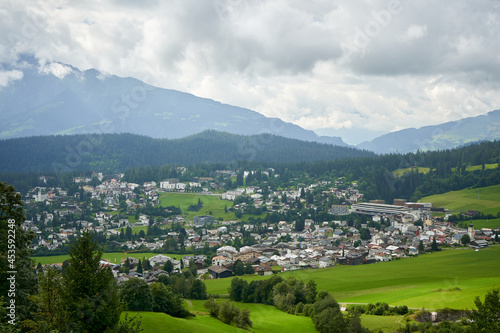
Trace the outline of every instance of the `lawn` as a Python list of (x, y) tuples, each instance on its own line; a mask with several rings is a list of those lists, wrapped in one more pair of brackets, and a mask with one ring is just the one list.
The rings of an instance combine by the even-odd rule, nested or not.
[[(412, 170), (416, 171), (417, 169), (411, 168), (403, 168), (394, 171), (395, 174), (400, 177), (407, 173), (408, 173)], [(418, 167), (418, 171), (420, 173), (426, 174), (430, 172), (430, 168), (424, 167)]]
[[(468, 166), (466, 167), (466, 171), (471, 171), (482, 170), (482, 165), (475, 165), (473, 166)], [(495, 163), (491, 164), (485, 164), (485, 169), (494, 169), (498, 168), (498, 163)]]
[[(341, 303), (368, 303), (385, 302), (391, 305), (406, 305), (412, 308), (420, 308), (435, 309), (447, 307), (454, 308), (473, 308), (475, 295), (482, 297), (493, 288), (500, 288), (500, 266), (497, 261), (500, 254), (500, 246), (493, 246), (490, 248), (478, 251), (467, 249), (448, 250), (390, 262), (355, 266), (347, 266), (343, 265), (325, 269), (305, 270), (281, 273), (283, 278), (293, 276), (304, 281), (314, 280), (317, 284), (317, 290), (327, 290)], [(207, 292), (213, 294), (227, 294), (227, 290), (231, 282), (231, 278), (206, 281)], [(246, 276), (246, 280), (263, 279), (268, 277)]]
[(236, 328), (236, 327), (227, 325), (216, 319), (209, 316), (197, 316), (193, 318), (186, 319), (176, 318), (163, 313), (145, 312), (136, 312), (129, 311), (125, 312), (122, 312), (121, 319), (123, 320), (127, 312), (129, 317), (139, 314), (141, 322), (142, 333), (182, 332), (211, 333), (218, 332), (225, 333), (223, 332), (233, 333), (238, 332), (243, 333), (248, 331)]
[[(291, 315), (277, 309), (276, 307), (262, 304), (233, 302), (238, 308), (247, 308), (251, 313), (250, 318), (253, 323), (252, 332), (274, 332), (278, 333), (301, 332), (316, 332), (312, 320), (308, 317)], [(192, 300), (187, 302), (186, 308), (197, 313), (206, 313), (206, 309), (203, 307), (204, 301)]]
[(466, 221), (467, 225), (470, 223), (472, 223), (474, 225), (474, 229), (479, 230), (481, 230), (483, 228), (489, 228), (491, 229), (496, 228), (500, 228), (500, 218), (496, 218), (498, 219), (480, 220), (478, 220)]
[[(158, 255), (158, 253), (152, 253), (150, 252), (142, 253), (126, 252), (126, 256), (124, 252), (118, 252), (114, 253), (104, 253), (101, 259), (108, 260), (112, 263), (120, 263), (120, 260), (126, 257), (133, 257), (138, 259), (142, 259), (144, 258), (148, 259), (153, 256)], [(42, 265), (53, 264), (60, 264), (71, 257), (68, 255), (60, 255), (58, 256), (51, 256), (31, 257), (37, 265), (39, 261)], [(180, 259), (184, 256), (189, 254), (163, 254), (173, 258)]]
[[(127, 312), (129, 317), (137, 315), (141, 316), (141, 327), (144, 333), (179, 332), (195, 332), (199, 333), (210, 332), (249, 332), (232, 326), (226, 325), (214, 318), (210, 317), (203, 306), (204, 301), (194, 300), (187, 300), (185, 306), (187, 309), (196, 314), (196, 318), (185, 319), (175, 318), (165, 314), (149, 312), (136, 312), (128, 311), (122, 313), (121, 318), (123, 320)], [(250, 318), (253, 324), (251, 332), (271, 332), (282, 333), (299, 332), (304, 333), (316, 331), (310, 317), (296, 316), (285, 313), (272, 306), (260, 304), (244, 303), (235, 302), (236, 307), (247, 308), (250, 312)], [(402, 316), (383, 316), (361, 315), (362, 325), (372, 330), (387, 332), (393, 332), (404, 325)]]
[(434, 207), (443, 207), (448, 208), (451, 212), (456, 213), (471, 210), (476, 210), (487, 214), (491, 213), (495, 216), (500, 210), (500, 185), (496, 185), (487, 187), (448, 192), (443, 194), (435, 195), (421, 198), (419, 202), (431, 202)]
[[(225, 207), (230, 208), (233, 204), (233, 202), (228, 200), (222, 200), (218, 195), (204, 195), (193, 193), (163, 193), (160, 197), (160, 205), (163, 207), (171, 206), (180, 207), (187, 221), (192, 221), (195, 216), (206, 215), (213, 215), (216, 219), (220, 217), (226, 220), (235, 220), (237, 219), (234, 212), (225, 212)], [(192, 211), (188, 211), (187, 208), (192, 205), (196, 205), (198, 202), (198, 198), (203, 202), (203, 206), (198, 212)], [(241, 219), (246, 219), (252, 215), (244, 214)], [(264, 213), (259, 217), (265, 217)], [(257, 218), (258, 216), (253, 216)]]
[(390, 333), (394, 332), (406, 324), (402, 316), (384, 316), (366, 315), (362, 314), (361, 319), (362, 326), (363, 326), (375, 332), (379, 332), (380, 331)]

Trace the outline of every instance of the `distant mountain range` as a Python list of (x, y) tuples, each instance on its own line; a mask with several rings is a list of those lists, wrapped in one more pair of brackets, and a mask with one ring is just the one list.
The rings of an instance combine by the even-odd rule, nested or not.
[(20, 79), (12, 80), (4, 87), (0, 87), (0, 139), (41, 135), (104, 133), (129, 133), (169, 139), (180, 138), (199, 133), (206, 130), (214, 130), (243, 135), (252, 135), (268, 133), (294, 139), (346, 146), (340, 137), (319, 136), (314, 132), (276, 118), (268, 118), (254, 111), (221, 103), (182, 92), (154, 87), (132, 78), (122, 78), (112, 75), (107, 75), (93, 69), (81, 71), (71, 66), (59, 63), (52, 63), (41, 65), (33, 58), (25, 57), (15, 67), (3, 65), (3, 70), (22, 75)]
[(386, 134), (379, 137), (369, 142), (362, 143), (356, 146), (359, 148), (373, 151), (379, 154), (390, 153), (401, 153), (414, 152), (418, 150), (437, 150), (450, 149), (474, 142), (485, 141), (500, 140), (500, 110), (496, 110), (480, 116), (465, 118), (458, 121), (449, 122), (433, 126), (426, 126), (418, 129), (412, 128)]
[(213, 131), (204, 132), (180, 139), (158, 139), (132, 134), (99, 134), (44, 136), (17, 138), (0, 140), (0, 156), (9, 156), (0, 160), (0, 172), (61, 172), (98, 170), (104, 172), (122, 172), (131, 167), (161, 165), (165, 164), (186, 166), (197, 164), (219, 164), (227, 166), (240, 161), (278, 163), (330, 161), (354, 157), (375, 156), (375, 153), (352, 148), (286, 138), (269, 134), (246, 136)]
[[(41, 65), (35, 58), (24, 56), (15, 66), (3, 64), (0, 68), (11, 79), (0, 81), (0, 139), (45, 135), (124, 133), (143, 135), (155, 138), (178, 139), (209, 130), (213, 130), (241, 135), (255, 135), (266, 133), (299, 140), (343, 146), (347, 146), (339, 136), (320, 136), (314, 132), (276, 118), (269, 118), (251, 110), (225, 104), (178, 91), (154, 87), (133, 78), (122, 78), (100, 72), (94, 69), (82, 71), (69, 65), (55, 62)], [(484, 115), (417, 129), (412, 128), (386, 134), (355, 146), (360, 149), (369, 150), (379, 154), (413, 152), (417, 150), (435, 150), (452, 148), (473, 142), (500, 139), (500, 109)], [(327, 130), (323, 134), (336, 132)]]

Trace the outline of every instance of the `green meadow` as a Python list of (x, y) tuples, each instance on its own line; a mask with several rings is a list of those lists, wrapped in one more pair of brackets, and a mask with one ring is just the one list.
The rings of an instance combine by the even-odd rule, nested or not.
[(126, 312), (131, 317), (138, 315), (140, 316), (142, 332), (145, 333), (180, 332), (212, 333), (214, 332), (229, 333), (240, 332), (238, 333), (249, 332), (235, 327), (227, 325), (216, 319), (209, 316), (197, 316), (193, 318), (186, 319), (176, 318), (163, 313), (145, 312), (138, 312), (129, 311), (125, 312), (122, 312), (121, 319), (124, 320)]
[(362, 326), (363, 326), (375, 332), (381, 332), (379, 331), (390, 333), (398, 331), (399, 328), (403, 327), (406, 323), (403, 316), (384, 316), (368, 315), (362, 314), (361, 319)]
[[(204, 195), (193, 193), (163, 193), (160, 197), (160, 205), (164, 207), (171, 206), (180, 207), (183, 213), (187, 215), (185, 220), (193, 220), (193, 216), (206, 215), (210, 215), (210, 214), (217, 218), (221, 217), (226, 220), (230, 220), (235, 219), (235, 214), (231, 212), (225, 212), (224, 209), (227, 204), (228, 209), (232, 206), (232, 202), (227, 200), (222, 200), (220, 196), (212, 195)], [(196, 205), (198, 202), (198, 198), (203, 202), (203, 206), (198, 212), (188, 211), (187, 208), (192, 205)]]
[[(271, 332), (282, 333), (295, 332), (316, 332), (313, 323), (309, 317), (291, 315), (277, 309), (276, 307), (262, 304), (249, 303), (233, 302), (237, 307), (248, 309), (251, 313), (250, 319), (252, 320), (253, 326), (251, 330), (253, 332)], [(203, 314), (208, 314), (203, 305), (205, 301), (191, 300), (186, 302), (186, 308), (190, 311), (198, 315)]]
[[(417, 169), (411, 168), (404, 168), (396, 170), (394, 172), (398, 177), (402, 176), (407, 173), (411, 172), (412, 170), (416, 171)], [(424, 167), (418, 167), (418, 172), (424, 174), (426, 174), (430, 172), (430, 168)]]
[[(398, 176), (402, 176), (407, 173), (408, 173), (412, 170), (417, 170), (411, 167), (409, 168), (403, 168), (395, 170), (394, 173)], [(474, 165), (472, 166), (468, 166), (466, 167), (466, 171), (473, 171), (482, 170), (483, 165)], [(430, 172), (430, 168), (426, 167), (418, 167), (418, 172), (421, 173), (426, 174)], [(494, 163), (490, 164), (485, 164), (485, 169), (494, 169), (498, 168), (498, 163)], [(456, 168), (452, 168), (452, 170), (456, 170)]]
[(491, 229), (496, 228), (500, 228), (500, 218), (496, 218), (498, 219), (485, 219), (477, 220), (467, 221), (467, 224), (471, 223), (474, 225), (474, 229), (479, 230), (481, 230), (483, 228), (489, 228)]
[[(216, 195), (204, 195), (193, 193), (179, 193), (174, 192), (170, 193), (162, 193), (160, 196), (160, 205), (164, 207), (171, 206), (180, 207), (187, 221), (192, 221), (195, 216), (206, 215), (213, 215), (216, 219), (220, 217), (226, 220), (233, 220), (237, 219), (234, 212), (225, 212), (225, 207), (230, 208), (233, 204), (233, 202), (228, 200), (222, 200), (220, 196)], [(198, 198), (203, 202), (203, 206), (198, 212), (188, 211), (187, 208), (192, 205), (196, 205), (198, 202)], [(252, 215), (245, 214), (241, 218), (246, 219)], [(263, 213), (260, 217), (265, 217)]]
[[(466, 167), (466, 171), (471, 171), (482, 170), (482, 165), (475, 165), (473, 166), (468, 166)], [(485, 169), (494, 169), (498, 168), (498, 163), (495, 163), (491, 164), (485, 164)]]
[(456, 213), (471, 210), (476, 210), (488, 214), (492, 214), (495, 216), (500, 210), (500, 185), (495, 185), (493, 186), (448, 192), (443, 194), (429, 196), (421, 198), (419, 202), (428, 202), (432, 203), (434, 207), (443, 207), (448, 208), (451, 212)]
[[(143, 259), (144, 258), (148, 259), (153, 256), (158, 255), (158, 253), (144, 252), (146, 253), (125, 252), (127, 253), (119, 252), (114, 253), (103, 253), (102, 259), (107, 260), (112, 263), (116, 263), (119, 264), (121, 260), (127, 257), (131, 257), (139, 259)], [(39, 261), (42, 265), (53, 264), (59, 264), (69, 259), (70, 255), (60, 255), (56, 256), (52, 256), (30, 257), (37, 265)], [(179, 260), (184, 256), (191, 254), (163, 254)]]
[[(339, 303), (368, 303), (385, 302), (391, 305), (406, 305), (411, 308), (437, 309), (446, 307), (459, 309), (472, 308), (475, 296), (483, 297), (491, 288), (500, 288), (500, 266), (498, 260), (500, 253), (500, 246), (493, 246), (487, 249), (476, 251), (466, 248), (452, 249), (405, 259), (367, 265), (351, 266), (342, 265), (324, 269), (293, 271), (280, 274), (284, 279), (293, 276), (304, 281), (314, 280), (317, 284), (317, 290), (328, 290)], [(206, 281), (207, 292), (213, 294), (226, 294), (232, 278), (223, 279)], [(256, 276), (243, 276), (248, 280), (268, 278)]]
[[(249, 332), (225, 324), (214, 318), (210, 317), (203, 306), (204, 301), (192, 300), (185, 300), (185, 307), (190, 311), (196, 315), (196, 317), (187, 319), (176, 318), (162, 313), (126, 311), (122, 313), (121, 318), (123, 320), (126, 312), (131, 317), (136, 315), (140, 315), (141, 325), (144, 333), (179, 332)], [(303, 333), (316, 332), (313, 324), (311, 318), (303, 316), (296, 316), (283, 312), (272, 306), (260, 304), (253, 304), (234, 302), (237, 307), (246, 308), (250, 311), (250, 319), (252, 320), (253, 326), (250, 331), (259, 333), (270, 332), (282, 333), (299, 332)], [(361, 315), (362, 325), (374, 331), (393, 332), (405, 324), (402, 316), (385, 316)]]

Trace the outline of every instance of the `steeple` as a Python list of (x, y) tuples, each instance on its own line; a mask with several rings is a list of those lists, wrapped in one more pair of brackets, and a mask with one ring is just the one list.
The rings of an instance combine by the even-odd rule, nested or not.
[(475, 232), (473, 224), (471, 224), (473, 223), (469, 224), (468, 230), (468, 234), (470, 238), (471, 241), (474, 241), (474, 236)]

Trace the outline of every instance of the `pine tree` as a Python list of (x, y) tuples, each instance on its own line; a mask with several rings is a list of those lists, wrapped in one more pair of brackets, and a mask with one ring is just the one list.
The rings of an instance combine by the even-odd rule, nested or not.
[[(35, 294), (37, 290), (37, 281), (36, 276), (32, 268), (35, 265), (29, 256), (31, 252), (29, 246), (35, 234), (25, 231), (21, 226), (25, 219), (21, 195), (17, 193), (13, 186), (4, 183), (0, 183), (0, 300), (9, 303), (14, 299), (15, 301), (15, 318), (11, 318), (6, 315), (1, 316), (0, 321), (0, 326), (10, 320), (17, 324), (26, 319), (31, 318), (32, 311), (31, 306), (33, 305), (28, 296)], [(15, 280), (15, 298), (9, 296), (9, 291), (13, 280)], [(6, 308), (6, 305), (1, 304), (2, 308)]]
[(136, 272), (142, 274), (143, 274), (143, 266), (140, 258), (139, 261), (139, 262), (137, 266)]
[(71, 320), (65, 331), (85, 332), (103, 332), (117, 326), (120, 318), (120, 314), (122, 310), (118, 293), (118, 289), (111, 272), (108, 267), (101, 267), (100, 262), (102, 255), (102, 251), (94, 240), (93, 241), (91, 232), (85, 231), (79, 240), (71, 246), (69, 264), (68, 268), (63, 273), (63, 279), (65, 286), (63, 295), (64, 299), (64, 306)]
[(432, 252), (438, 251), (439, 250), (437, 244), (436, 239), (437, 238), (433, 237), (433, 241), (431, 245), (431, 248)]

